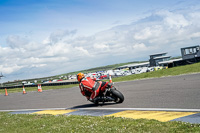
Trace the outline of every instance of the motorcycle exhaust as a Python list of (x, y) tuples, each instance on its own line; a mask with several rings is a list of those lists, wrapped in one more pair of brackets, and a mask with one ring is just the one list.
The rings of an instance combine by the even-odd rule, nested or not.
[(96, 100), (100, 102), (101, 102), (114, 101), (115, 99), (111, 97), (107, 97), (109, 96), (105, 97), (98, 97)]

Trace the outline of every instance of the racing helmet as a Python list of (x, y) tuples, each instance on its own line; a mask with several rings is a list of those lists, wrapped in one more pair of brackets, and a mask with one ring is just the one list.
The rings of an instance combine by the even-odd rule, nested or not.
[(77, 75), (77, 79), (79, 82), (86, 76), (82, 73), (78, 73)]

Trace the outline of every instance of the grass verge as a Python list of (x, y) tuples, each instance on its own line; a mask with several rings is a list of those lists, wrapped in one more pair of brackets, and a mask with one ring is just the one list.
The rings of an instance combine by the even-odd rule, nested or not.
[[(77, 84), (70, 84), (72, 85), (68, 85), (54, 86), (42, 86), (42, 90), (47, 90), (56, 89), (69, 88), (74, 87), (79, 85)], [(8, 93), (23, 92), (23, 88), (10, 88), (12, 89), (7, 89)], [(25, 87), (26, 92), (34, 91), (38, 91), (38, 87)], [(5, 90), (4, 89), (0, 89), (0, 94), (4, 94), (5, 92)]]
[(137, 74), (126, 76), (121, 77), (113, 78), (113, 82), (127, 81), (131, 80), (135, 80), (148, 78), (152, 78), (168, 76), (174, 76), (183, 74), (198, 73), (200, 72), (200, 63), (195, 63), (197, 64), (194, 64), (182, 66), (175, 67), (161, 70), (150, 72), (139, 74)]
[(200, 124), (194, 124), (179, 122), (160, 122), (156, 120), (152, 120), (140, 119), (136, 120), (127, 118), (103, 117), (86, 116), (64, 115), (52, 116), (54, 115), (36, 115), (28, 114), (30, 115), (20, 114), (15, 114), (15, 115), (4, 113), (6, 112), (0, 112), (0, 132), (8, 133), (19, 132), (26, 133), (45, 132), (58, 133), (56, 132), (63, 133), (69, 133), (67, 132), (74, 133), (74, 132), (79, 133), (86, 132), (91, 133), (89, 132), (95, 133), (106, 132), (113, 133), (124, 132), (124, 133), (139, 132), (186, 132), (184, 133), (191, 132), (200, 132)]

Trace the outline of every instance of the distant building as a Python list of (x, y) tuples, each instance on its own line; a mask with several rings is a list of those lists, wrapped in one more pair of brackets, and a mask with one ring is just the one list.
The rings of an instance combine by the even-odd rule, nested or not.
[(181, 52), (182, 58), (176, 59), (165, 61), (160, 62), (158, 63), (162, 66), (168, 66), (168, 68), (178, 66), (184, 65), (191, 64), (198, 62), (200, 62), (200, 46), (198, 45), (194, 46), (193, 46), (181, 48)]
[(121, 66), (116, 69), (124, 69), (128, 68), (130, 70), (142, 67), (149, 67), (149, 62), (145, 62), (143, 63), (135, 63), (122, 66)]
[(177, 62), (182, 61), (182, 58), (177, 58), (179, 59), (174, 59), (166, 61), (159, 62), (159, 65), (164, 67), (168, 67), (169, 68), (174, 67), (174, 62)]
[(149, 62), (139, 63), (130, 64), (118, 67), (118, 69), (124, 69), (126, 68), (130, 70), (142, 67), (152, 67), (161, 66), (170, 68), (172, 67), (184, 65), (200, 62), (200, 46), (198, 45), (194, 46), (193, 46), (181, 48), (181, 52), (182, 58), (175, 59), (171, 59), (171, 56), (167, 56), (167, 53), (161, 53), (149, 55), (150, 57)]
[(169, 58), (172, 56), (166, 56), (167, 53), (158, 53), (160, 54), (156, 54), (150, 55), (149, 64), (150, 62), (150, 67), (157, 66), (159, 66), (159, 62), (167, 61), (171, 59)]
[(194, 58), (199, 57), (200, 57), (200, 46), (198, 45), (194, 46), (193, 46), (181, 48), (182, 59), (185, 60)]

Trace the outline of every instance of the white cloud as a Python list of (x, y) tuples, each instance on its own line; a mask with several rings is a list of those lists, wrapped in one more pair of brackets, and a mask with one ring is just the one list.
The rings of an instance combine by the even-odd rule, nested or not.
[(142, 50), (140, 51), (147, 50), (147, 46), (146, 48), (145, 44), (141, 43), (137, 43), (132, 46), (133, 50), (140, 50), (138, 51)]
[(104, 44), (96, 44), (92, 46), (96, 49), (108, 49), (110, 47), (108, 45)]
[(5, 65), (0, 65), (0, 69), (3, 73), (8, 74), (13, 73), (11, 72), (17, 71), (22, 68), (24, 67), (20, 66), (19, 66), (16, 64), (8, 65), (10, 64), (3, 64)]
[(200, 32), (197, 32), (192, 34), (188, 37), (193, 38), (200, 38)]
[(157, 11), (146, 17), (141, 19), (136, 22), (125, 25), (119, 25), (108, 30), (97, 33), (91, 36), (87, 36), (75, 37), (77, 30), (58, 30), (51, 33), (40, 42), (23, 37), (19, 35), (10, 35), (7, 39), (7, 47), (0, 46), (0, 71), (8, 75), (8, 80), (15, 78), (20, 80), (20, 77), (11, 77), (16, 74), (22, 77), (31, 78), (36, 77), (42, 77), (65, 73), (72, 71), (80, 70), (101, 65), (101, 66), (114, 63), (118, 63), (126, 61), (145, 60), (149, 59), (148, 55), (161, 52), (167, 52), (172, 56), (180, 55), (180, 47), (195, 45), (200, 42), (200, 25), (199, 21), (200, 17), (200, 12), (196, 9), (193, 11), (182, 11)]
[(43, 67), (47, 65), (45, 64), (40, 64), (36, 65), (38, 64), (34, 64), (30, 66), (33, 67)]
[(87, 51), (89, 50), (87, 50), (82, 47), (75, 47), (76, 53), (75, 53), (71, 56), (77, 56), (75, 55), (82, 56), (84, 57), (85, 56), (93, 56)]
[(147, 27), (143, 29), (139, 32), (135, 33), (134, 38), (136, 40), (142, 40), (149, 39), (157, 37), (159, 37), (159, 36), (163, 29), (160, 25), (155, 25), (154, 27), (154, 25), (151, 27)]
[(177, 13), (171, 12), (164, 10), (166, 11), (163, 11), (157, 12), (157, 14), (164, 17), (163, 23), (164, 22), (168, 27), (169, 28), (182, 28), (188, 26), (190, 24), (188, 20), (187, 21), (184, 15), (184, 14)]
[(52, 33), (51, 34), (49, 38), (49, 42), (53, 44), (54, 44), (61, 41), (64, 37), (69, 36), (74, 36), (72, 35), (76, 34), (76, 30), (69, 31), (67, 30), (58, 30)]
[(7, 42), (11, 48), (18, 48), (22, 46), (22, 48), (25, 44), (26, 46), (27, 40), (21, 38), (17, 35), (10, 35), (9, 37), (8, 35)]

